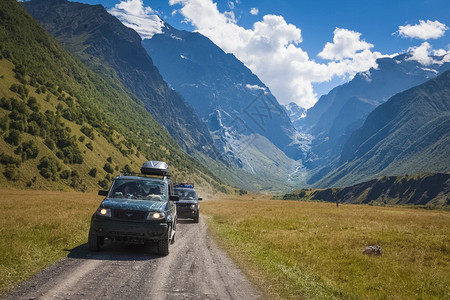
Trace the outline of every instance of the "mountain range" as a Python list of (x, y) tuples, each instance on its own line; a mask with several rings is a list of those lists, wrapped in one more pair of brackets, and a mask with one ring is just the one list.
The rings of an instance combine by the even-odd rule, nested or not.
[(226, 188), (224, 184), (202, 165), (184, 152), (165, 129), (152, 116), (145, 108), (144, 104), (116, 78), (100, 76), (69, 53), (32, 18), (16, 0), (0, 1), (0, 74), (0, 150), (1, 186), (18, 188), (90, 190), (108, 187), (114, 173), (138, 171), (143, 162), (149, 159), (168, 161), (176, 178), (196, 181), (211, 191)]
[(450, 64), (442, 57), (435, 57), (433, 65), (425, 66), (412, 59), (410, 54), (402, 54), (394, 57), (386, 57), (377, 59), (377, 67), (359, 73), (350, 81), (333, 89), (326, 95), (322, 96), (312, 108), (308, 109), (304, 118), (299, 118), (298, 114), (291, 117), (296, 128), (312, 137), (310, 159), (304, 163), (310, 169), (318, 170), (310, 180), (311, 185), (336, 166), (336, 162), (346, 141), (355, 130), (361, 127), (370, 112), (396, 94), (425, 82), (450, 68)]
[(186, 152), (191, 153), (198, 151), (205, 152), (214, 148), (212, 139), (205, 125), (198, 117), (193, 108), (185, 103), (181, 96), (167, 85), (142, 45), (140, 36), (133, 30), (125, 26), (117, 19), (111, 15), (100, 5), (91, 5), (63, 0), (34, 0), (23, 3), (24, 7), (44, 28), (61, 42), (70, 52), (81, 60), (99, 75), (118, 79), (141, 101), (156, 120), (167, 129), (171, 135)]
[(188, 103), (192, 105), (202, 119), (207, 121), (208, 128), (212, 131), (218, 130), (217, 126), (234, 127), (235, 122), (245, 128), (239, 132), (247, 136), (254, 133), (265, 137), (289, 157), (296, 160), (302, 158), (303, 154), (297, 132), (283, 108), (271, 93), (267, 86), (241, 62), (234, 55), (226, 53), (204, 36), (198, 33), (177, 30), (166, 23), (160, 34), (156, 34), (150, 39), (143, 40), (143, 45), (153, 59), (164, 78), (173, 88), (181, 93)]
[(447, 71), (437, 77), (392, 97), (369, 114), (362, 127), (354, 131), (343, 147), (337, 168), (333, 170), (319, 181), (319, 186), (329, 186), (333, 185), (344, 186), (355, 182), (368, 180), (380, 176), (409, 174), (431, 172), (450, 172), (450, 71)]
[[(60, 0), (35, 0), (19, 3), (2, 5), (2, 42), (0, 49), (2, 71), (0, 83), (0, 127), (2, 150), (0, 160), (6, 180), (0, 181), (4, 186), (19, 181), (29, 186), (44, 187), (54, 180), (64, 186), (72, 173), (79, 175), (71, 181), (79, 189), (91, 188), (96, 185), (106, 185), (111, 179), (110, 171), (128, 170), (145, 158), (166, 160), (173, 165), (178, 178), (192, 177), (213, 189), (226, 189), (218, 178), (241, 188), (263, 191), (283, 191), (297, 187), (342, 187), (384, 176), (431, 172), (449, 172), (449, 72), (450, 63), (447, 56), (433, 58), (434, 64), (423, 66), (407, 53), (378, 59), (376, 67), (356, 75), (351, 81), (332, 90), (307, 111), (293, 103), (282, 107), (265, 84), (232, 54), (227, 54), (202, 34), (178, 30), (160, 20), (161, 28), (150, 38), (142, 40), (138, 34), (125, 26), (102, 7)], [(41, 179), (42, 161), (53, 168), (54, 177)], [(21, 4), (57, 40), (53, 40), (40, 26), (20, 9)], [(24, 167), (37, 172), (25, 175)]]

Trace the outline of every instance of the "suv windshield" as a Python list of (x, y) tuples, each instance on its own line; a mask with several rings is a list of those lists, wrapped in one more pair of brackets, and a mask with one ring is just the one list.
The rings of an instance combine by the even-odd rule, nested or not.
[(164, 201), (168, 201), (167, 191), (166, 186), (163, 182), (150, 178), (119, 178), (114, 181), (109, 194), (109, 198), (133, 199), (142, 200)]
[(174, 191), (175, 195), (179, 196), (180, 198), (180, 200), (197, 200), (197, 196), (196, 191), (192, 189), (182, 188), (175, 188)]

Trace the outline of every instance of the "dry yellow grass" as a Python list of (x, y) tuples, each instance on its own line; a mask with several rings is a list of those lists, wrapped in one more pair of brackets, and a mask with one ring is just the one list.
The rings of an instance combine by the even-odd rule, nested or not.
[(90, 218), (102, 199), (93, 193), (34, 191), (10, 190), (0, 190), (0, 295), (8, 290), (17, 283), (26, 279), (33, 274), (57, 260), (67, 255), (69, 250), (86, 242)]
[[(319, 299), (341, 298), (360, 299), (450, 299), (450, 212), (397, 208), (375, 207), (359, 205), (341, 205), (337, 207), (332, 203), (281, 201), (251, 197), (236, 197), (202, 203), (202, 213), (206, 214), (211, 228), (220, 238), (223, 245), (252, 278), (273, 298), (296, 299), (300, 298)], [(380, 245), (383, 249), (383, 256), (369, 256), (361, 254), (367, 245)]]

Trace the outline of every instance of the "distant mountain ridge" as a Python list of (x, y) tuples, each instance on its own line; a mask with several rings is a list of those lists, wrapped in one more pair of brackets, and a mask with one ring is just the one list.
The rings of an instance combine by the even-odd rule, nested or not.
[(91, 5), (63, 0), (56, 1), (50, 0), (33, 0), (28, 2), (23, 2), (24, 7), (39, 21), (44, 28), (52, 34), (76, 56), (102, 76), (116, 76), (107, 66), (113, 69), (123, 84), (131, 91), (142, 100), (147, 110), (151, 112), (155, 119), (166, 128), (182, 148), (190, 153), (197, 151), (208, 153), (213, 147), (213, 141), (205, 125), (198, 117), (195, 111), (191, 106), (186, 104), (180, 95), (168, 87), (157, 69), (141, 44), (141, 39), (135, 31), (124, 26), (121, 22), (111, 15), (100, 5)]
[(394, 176), (390, 176), (382, 177), (344, 188), (331, 188), (314, 191), (308, 195), (306, 190), (296, 190), (283, 196), (283, 200), (297, 200), (304, 199), (355, 204), (384, 205), (420, 205), (430, 207), (450, 207), (450, 174), (437, 173), (435, 174), (431, 173), (429, 174)]
[(371, 179), (376, 176), (397, 175), (428, 172), (450, 172), (450, 70), (437, 77), (417, 86), (391, 97), (387, 102), (379, 106), (369, 114), (362, 127), (355, 131), (347, 141), (342, 151), (337, 167), (318, 182), (319, 186), (342, 186)]
[[(286, 113), (266, 86), (241, 62), (231, 54), (227, 54), (202, 34), (178, 30), (166, 24), (162, 34), (156, 34), (150, 39), (143, 40), (143, 45), (150, 55), (166, 81), (176, 90), (192, 105), (203, 120), (217, 119), (216, 112), (221, 111), (231, 117), (230, 122), (236, 121), (245, 128), (239, 130), (246, 135), (254, 133), (263, 136), (280, 149), (289, 157), (296, 160), (304, 156), (297, 133)], [(234, 124), (221, 123), (225, 126), (232, 128)], [(216, 130), (208, 124), (210, 130)]]
[[(391, 58), (387, 57), (377, 60), (378, 67), (359, 73), (349, 82), (335, 88), (326, 95), (322, 96), (314, 106), (307, 111), (306, 116), (293, 122), (298, 130), (302, 130), (313, 137), (311, 145), (311, 159), (305, 163), (310, 169), (321, 168), (325, 167), (328, 171), (332, 168), (340, 154), (346, 141), (354, 130), (358, 129), (364, 122), (369, 113), (392, 96), (398, 93), (423, 83), (450, 68), (449, 62), (424, 67), (416, 61), (411, 60), (409, 54), (402, 54)], [(322, 173), (314, 175), (312, 182), (324, 175), (324, 170)], [(442, 61), (442, 57), (434, 59)]]

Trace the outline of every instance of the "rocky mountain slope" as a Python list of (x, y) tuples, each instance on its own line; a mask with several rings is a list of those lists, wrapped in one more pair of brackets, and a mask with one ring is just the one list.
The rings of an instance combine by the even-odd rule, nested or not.
[(121, 22), (111, 15), (100, 5), (95, 6), (62, 0), (34, 0), (22, 3), (29, 13), (49, 32), (54, 36), (71, 52), (101, 76), (106, 77), (118, 78), (129, 90), (139, 98), (134, 100), (143, 102), (146, 108), (158, 122), (164, 126), (183, 149), (190, 153), (197, 151), (208, 152), (214, 147), (212, 139), (205, 125), (199, 118), (193, 108), (185, 103), (182, 97), (176, 92), (169, 88), (145, 50), (141, 44), (141, 38), (135, 31), (124, 26)]
[(0, 186), (19, 188), (93, 190), (108, 187), (112, 178), (121, 171), (138, 171), (142, 163), (149, 159), (166, 161), (171, 167), (176, 178), (193, 180), (211, 190), (225, 189), (224, 185), (200, 164), (184, 153), (164, 128), (155, 121), (142, 104), (136, 101), (136, 97), (118, 80), (99, 76), (71, 55), (32, 18), (16, 0), (0, 1), (0, 126)]
[[(329, 94), (322, 96), (314, 106), (308, 110), (305, 118), (298, 119), (293, 121), (296, 128), (312, 136), (311, 151), (311, 159), (305, 164), (311, 169), (324, 167), (329, 171), (334, 165), (335, 161), (340, 154), (345, 143), (352, 133), (362, 125), (370, 112), (394, 95), (405, 90), (423, 83), (450, 68), (450, 63), (444, 63), (443, 57), (435, 57), (436, 63), (426, 67), (411, 59), (409, 54), (403, 54), (392, 58), (386, 57), (377, 60), (378, 67), (359, 73), (349, 82), (333, 89)], [(323, 171), (312, 179), (317, 179), (327, 173)]]
[[(257, 134), (265, 137), (289, 157), (296, 160), (303, 158), (305, 153), (302, 149), (302, 141), (286, 113), (266, 86), (241, 62), (232, 55), (224, 52), (207, 38), (201, 34), (178, 30), (166, 24), (161, 34), (156, 34), (150, 39), (143, 40), (143, 45), (153, 59), (164, 78), (175, 90), (179, 91), (194, 108), (202, 119), (207, 120), (213, 119), (217, 120), (219, 113), (222, 119), (220, 126), (236, 129), (243, 135)], [(209, 122), (207, 127), (212, 131), (216, 130), (217, 122), (213, 123)], [(224, 123), (226, 115), (228, 120)]]
[(441, 75), (422, 84), (394, 96), (371, 112), (361, 128), (354, 132), (343, 147), (337, 168), (328, 174), (319, 182), (320, 186), (343, 186), (371, 179), (378, 176), (409, 174), (427, 172), (450, 172), (450, 70)]

